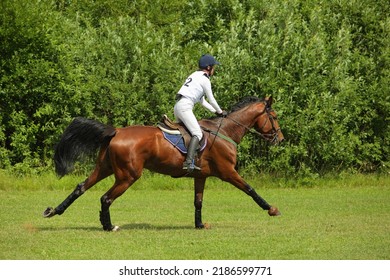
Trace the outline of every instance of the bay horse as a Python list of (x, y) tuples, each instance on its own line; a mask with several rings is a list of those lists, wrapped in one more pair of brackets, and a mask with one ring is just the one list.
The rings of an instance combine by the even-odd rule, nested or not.
[(270, 216), (276, 216), (280, 215), (278, 208), (271, 206), (239, 175), (235, 168), (236, 164), (237, 146), (246, 133), (252, 131), (273, 144), (278, 144), (284, 140), (275, 111), (271, 108), (272, 102), (272, 97), (261, 99), (251, 96), (243, 99), (233, 107), (226, 117), (213, 117), (199, 121), (208, 140), (206, 148), (198, 154), (197, 164), (202, 169), (189, 173), (181, 168), (186, 155), (177, 149), (163, 137), (162, 131), (158, 127), (137, 125), (120, 128), (115, 128), (96, 121), (78, 117), (66, 128), (55, 150), (54, 158), (56, 173), (61, 177), (72, 171), (75, 162), (84, 156), (90, 156), (98, 154), (95, 168), (86, 180), (78, 184), (72, 193), (60, 204), (56, 208), (48, 207), (42, 215), (47, 218), (62, 214), (76, 199), (102, 179), (114, 174), (115, 178), (114, 184), (101, 198), (100, 221), (104, 231), (116, 231), (120, 227), (112, 225), (109, 209), (113, 202), (140, 178), (144, 168), (177, 178), (182, 177), (194, 177), (194, 186), (195, 228), (201, 229), (205, 227), (201, 214), (204, 188), (207, 177), (214, 176), (230, 183), (251, 197), (263, 210), (267, 210)]

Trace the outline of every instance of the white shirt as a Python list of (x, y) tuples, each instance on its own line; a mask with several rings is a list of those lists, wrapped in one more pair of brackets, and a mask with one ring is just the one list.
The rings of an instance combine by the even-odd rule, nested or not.
[[(179, 94), (192, 101), (193, 104), (199, 103), (209, 110), (213, 113), (217, 112), (221, 113), (222, 111), (216, 100), (213, 95), (211, 87), (211, 83), (208, 76), (206, 72), (200, 71), (196, 71), (189, 76), (183, 85), (180, 89), (178, 93)], [(206, 101), (205, 94), (207, 98), (209, 102)]]

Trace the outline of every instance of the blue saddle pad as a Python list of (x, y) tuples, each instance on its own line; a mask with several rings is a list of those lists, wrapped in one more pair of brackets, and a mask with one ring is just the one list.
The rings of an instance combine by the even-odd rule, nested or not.
[[(185, 154), (187, 153), (187, 148), (185, 145), (184, 139), (182, 135), (180, 134), (171, 134), (167, 132), (163, 131), (162, 132), (163, 134), (165, 139), (168, 141), (181, 152)], [(206, 140), (201, 142), (204, 142), (200, 149), (200, 151), (204, 150), (207, 144), (207, 139), (204, 139)]]

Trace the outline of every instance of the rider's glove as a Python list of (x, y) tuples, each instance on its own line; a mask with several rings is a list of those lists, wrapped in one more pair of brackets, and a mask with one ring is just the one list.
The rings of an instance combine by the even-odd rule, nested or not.
[(223, 111), (219, 113), (217, 111), (216, 114), (217, 116), (225, 118), (227, 115), (227, 113), (224, 109)]

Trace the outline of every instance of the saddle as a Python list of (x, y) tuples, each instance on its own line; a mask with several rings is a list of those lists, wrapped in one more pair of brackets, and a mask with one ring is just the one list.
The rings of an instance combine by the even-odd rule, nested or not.
[[(192, 137), (190, 133), (187, 129), (182, 122), (179, 123), (171, 121), (168, 116), (164, 114), (162, 117), (161, 121), (157, 126), (163, 133), (164, 136), (168, 141), (182, 152), (187, 153), (188, 146)], [(207, 140), (203, 131), (203, 136), (201, 142), (199, 143), (200, 147), (200, 152), (205, 148), (207, 144)]]

